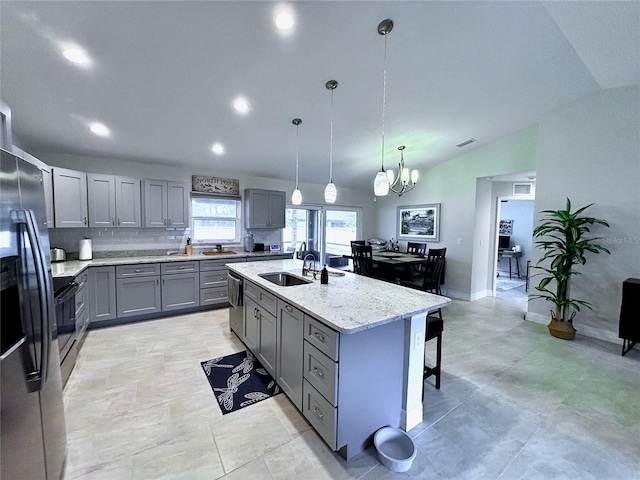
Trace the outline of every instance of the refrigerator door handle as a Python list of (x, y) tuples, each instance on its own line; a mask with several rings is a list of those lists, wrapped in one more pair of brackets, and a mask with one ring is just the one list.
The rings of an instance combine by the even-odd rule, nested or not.
[[(38, 288), (38, 295), (40, 308), (41, 330), (41, 343), (40, 370), (35, 369), (28, 374), (29, 389), (32, 391), (37, 391), (42, 389), (42, 385), (47, 377), (49, 366), (49, 354), (52, 341), (50, 328), (52, 315), (51, 303), (49, 300), (49, 294), (51, 287), (50, 282), (48, 278), (44, 254), (33, 211), (28, 209), (13, 212), (16, 223), (25, 226), (27, 235), (31, 246), (31, 250), (33, 257)], [(18, 233), (19, 237), (22, 229), (18, 228)], [(19, 238), (20, 245), (24, 239)]]

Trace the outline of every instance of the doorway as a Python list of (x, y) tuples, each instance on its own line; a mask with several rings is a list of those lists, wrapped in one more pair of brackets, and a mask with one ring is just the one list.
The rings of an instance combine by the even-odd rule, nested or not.
[(524, 199), (509, 197), (498, 197), (496, 217), (496, 241), (494, 283), (494, 296), (501, 297), (526, 297), (528, 293), (528, 282), (530, 270), (530, 262), (533, 245), (532, 237), (535, 201), (531, 198)]

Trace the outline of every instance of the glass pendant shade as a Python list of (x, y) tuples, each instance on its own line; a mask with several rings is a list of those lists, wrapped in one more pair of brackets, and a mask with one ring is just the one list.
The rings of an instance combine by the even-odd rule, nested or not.
[(374, 192), (375, 196), (384, 196), (388, 195), (389, 189), (389, 180), (387, 175), (388, 174), (381, 170), (377, 174), (374, 181)]
[(335, 203), (335, 202), (337, 198), (337, 190), (335, 185), (333, 182), (329, 182), (331, 183), (328, 183), (325, 189), (324, 194), (325, 202), (328, 203)]
[(390, 170), (387, 170), (387, 175), (388, 181), (390, 185), (394, 184), (395, 177), (394, 173), (392, 169), (388, 169)]
[(302, 201), (302, 196), (301, 191), (297, 188), (293, 191), (291, 199), (293, 205), (301, 205)]
[(410, 176), (410, 169), (406, 168), (402, 170), (402, 177), (401, 181), (406, 184), (407, 183), (409, 182)]
[(413, 184), (416, 184), (418, 182), (419, 176), (419, 171), (415, 169), (411, 172), (411, 180)]

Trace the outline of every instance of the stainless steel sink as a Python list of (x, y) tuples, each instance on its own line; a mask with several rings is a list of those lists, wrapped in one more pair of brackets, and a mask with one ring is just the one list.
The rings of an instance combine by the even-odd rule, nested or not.
[(257, 275), (277, 285), (282, 286), (293, 286), (306, 284), (313, 283), (313, 281), (287, 272), (270, 272)]

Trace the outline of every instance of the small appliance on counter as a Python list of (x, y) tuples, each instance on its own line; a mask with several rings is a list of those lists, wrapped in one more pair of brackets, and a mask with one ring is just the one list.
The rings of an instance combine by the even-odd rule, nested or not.
[(265, 248), (265, 247), (264, 243), (256, 242), (254, 245), (253, 251), (256, 252), (263, 252)]
[(60, 248), (51, 248), (50, 251), (51, 262), (53, 263), (58, 262), (62, 262), (66, 261), (66, 252), (64, 249)]
[(92, 260), (92, 240), (89, 238), (84, 238), (79, 241), (79, 251), (78, 260)]

